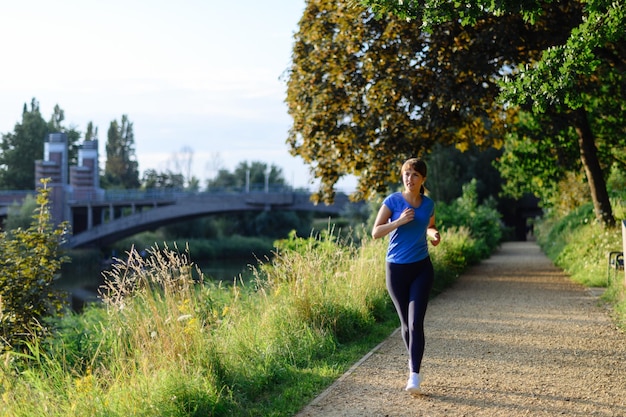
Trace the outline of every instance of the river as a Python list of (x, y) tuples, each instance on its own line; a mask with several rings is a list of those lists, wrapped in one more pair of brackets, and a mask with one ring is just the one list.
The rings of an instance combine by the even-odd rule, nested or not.
[[(105, 263), (95, 255), (88, 255), (82, 254), (72, 258), (72, 262), (63, 264), (60, 276), (56, 282), (55, 287), (70, 294), (71, 303), (74, 310), (80, 310), (86, 301), (97, 300), (98, 288), (104, 284), (104, 277), (103, 270), (107, 269)], [(250, 280), (253, 275), (250, 267), (251, 261), (247, 259), (224, 259), (218, 260), (199, 262), (197, 264), (204, 276), (218, 282), (231, 283), (236, 279), (240, 278), (245, 282)]]

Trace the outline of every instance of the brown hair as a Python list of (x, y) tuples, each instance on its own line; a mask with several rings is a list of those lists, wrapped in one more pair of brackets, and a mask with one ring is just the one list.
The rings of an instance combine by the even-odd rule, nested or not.
[[(401, 169), (401, 173), (404, 173), (409, 167), (413, 169), (419, 173), (425, 178), (427, 177), (427, 168), (426, 164), (422, 159), (418, 158), (410, 158), (404, 162)], [(425, 194), (426, 190), (422, 184), (420, 190), (420, 194)]]

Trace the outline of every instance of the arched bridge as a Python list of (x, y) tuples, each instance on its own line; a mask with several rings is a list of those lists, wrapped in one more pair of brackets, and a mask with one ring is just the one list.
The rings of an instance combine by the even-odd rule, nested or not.
[(359, 206), (364, 203), (352, 203), (346, 194), (338, 193), (332, 205), (327, 205), (323, 203), (315, 204), (310, 200), (311, 194), (306, 192), (288, 191), (266, 192), (174, 193), (151, 196), (144, 194), (135, 196), (126, 194), (118, 199), (111, 196), (105, 199), (86, 199), (82, 201), (70, 201), (68, 205), (71, 212), (73, 234), (63, 246), (71, 248), (91, 246), (105, 246), (125, 237), (174, 222), (201, 217), (212, 214), (232, 212), (272, 210), (311, 211), (338, 215), (349, 205)]

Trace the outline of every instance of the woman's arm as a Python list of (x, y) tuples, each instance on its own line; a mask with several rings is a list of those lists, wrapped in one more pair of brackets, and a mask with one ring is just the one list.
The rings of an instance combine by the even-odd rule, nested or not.
[(430, 219), (429, 225), (427, 229), (427, 236), (431, 238), (431, 242), (433, 246), (437, 246), (440, 242), (441, 239), (438, 230), (435, 225), (435, 216), (433, 215)]
[(378, 213), (371, 233), (373, 238), (380, 238), (385, 236), (397, 228), (413, 220), (415, 212), (412, 208), (406, 208), (401, 214), (399, 218), (391, 222), (389, 220), (392, 214), (390, 209), (386, 206), (382, 205)]

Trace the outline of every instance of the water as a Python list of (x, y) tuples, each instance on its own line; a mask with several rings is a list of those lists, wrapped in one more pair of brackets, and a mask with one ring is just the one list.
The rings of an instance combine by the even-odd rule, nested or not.
[[(105, 280), (103, 270), (110, 270), (110, 265), (101, 259), (100, 253), (85, 251), (72, 254), (72, 262), (63, 265), (60, 276), (55, 284), (56, 288), (66, 292), (70, 295), (69, 300), (74, 310), (79, 311), (87, 301), (98, 301), (98, 289), (103, 285)], [(248, 282), (253, 276), (250, 259), (223, 259), (196, 263), (206, 278), (216, 281), (220, 281), (230, 285), (234, 280)]]

